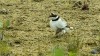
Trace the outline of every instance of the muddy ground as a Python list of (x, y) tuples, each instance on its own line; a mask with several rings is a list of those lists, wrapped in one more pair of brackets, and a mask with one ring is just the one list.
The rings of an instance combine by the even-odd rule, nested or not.
[[(91, 54), (90, 51), (94, 48), (98, 46), (100, 46), (100, 0), (90, 0), (89, 5), (89, 10), (82, 10), (79, 8), (73, 8), (74, 2), (72, 2), (76, 0), (44, 0), (40, 2), (36, 2), (33, 0), (14, 0), (0, 0), (0, 11), (4, 11), (5, 12), (0, 14), (0, 19), (2, 19), (4, 21), (8, 19), (11, 21), (11, 27), (14, 27), (9, 29), (4, 30), (5, 39), (4, 37), (3, 41), (7, 41), (9, 45), (11, 48), (10, 56), (38, 56), (39, 52), (41, 56), (52, 56), (52, 49), (57, 45), (61, 46), (64, 50), (65, 52), (65, 56), (67, 56), (67, 52), (68, 46), (69, 44), (73, 44), (70, 46), (75, 46), (75, 42), (73, 42), (79, 40), (78, 51), (78, 56), (94, 56), (94, 54)], [(71, 26), (75, 28), (69, 33), (64, 34), (66, 35), (59, 37), (61, 38), (54, 38), (54, 33), (55, 33), (49, 26), (49, 20), (48, 16), (49, 16), (51, 12), (55, 12), (56, 13), (66, 20), (70, 25)], [(100, 54), (95, 54), (98, 56), (100, 55)]]

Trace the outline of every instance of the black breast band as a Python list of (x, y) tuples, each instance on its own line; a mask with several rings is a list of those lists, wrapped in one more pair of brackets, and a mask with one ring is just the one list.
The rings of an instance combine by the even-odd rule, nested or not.
[(61, 17), (57, 16), (59, 17), (51, 21), (56, 21)]

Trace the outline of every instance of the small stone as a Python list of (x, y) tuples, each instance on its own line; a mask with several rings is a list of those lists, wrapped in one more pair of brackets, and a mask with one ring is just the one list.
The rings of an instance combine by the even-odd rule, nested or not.
[(92, 50), (91, 53), (94, 54), (99, 54), (100, 53), (100, 49), (98, 48), (96, 48)]
[(90, 52), (93, 54), (97, 54), (99, 52), (95, 49)]

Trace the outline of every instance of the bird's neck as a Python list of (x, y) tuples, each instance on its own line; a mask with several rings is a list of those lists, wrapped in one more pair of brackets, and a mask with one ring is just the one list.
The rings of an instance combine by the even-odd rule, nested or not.
[(54, 19), (51, 20), (53, 21), (58, 21), (60, 17), (58, 16)]

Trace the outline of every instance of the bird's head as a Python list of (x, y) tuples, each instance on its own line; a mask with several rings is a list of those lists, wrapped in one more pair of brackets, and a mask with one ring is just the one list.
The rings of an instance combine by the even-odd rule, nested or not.
[(51, 13), (49, 17), (51, 19), (49, 20), (54, 20), (58, 18), (59, 18), (59, 16), (53, 13)]

